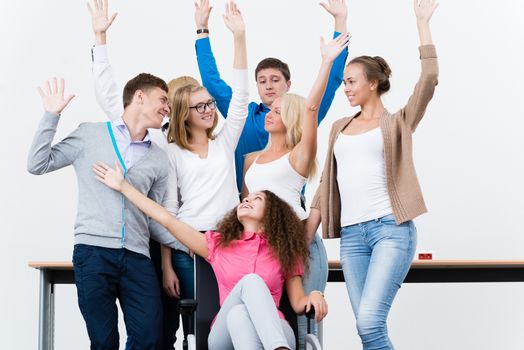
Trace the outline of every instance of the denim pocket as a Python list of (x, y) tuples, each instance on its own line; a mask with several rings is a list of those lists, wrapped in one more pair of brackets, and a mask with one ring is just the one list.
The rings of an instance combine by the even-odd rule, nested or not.
[(96, 248), (96, 247), (89, 245), (82, 244), (78, 244), (74, 246), (73, 257), (72, 259), (74, 266), (78, 267), (84, 265), (87, 261), (93, 254), (93, 253)]
[(391, 225), (398, 226), (396, 222), (395, 216), (392, 214), (388, 214), (390, 215), (387, 215), (378, 219), (378, 221), (382, 224), (387, 225)]

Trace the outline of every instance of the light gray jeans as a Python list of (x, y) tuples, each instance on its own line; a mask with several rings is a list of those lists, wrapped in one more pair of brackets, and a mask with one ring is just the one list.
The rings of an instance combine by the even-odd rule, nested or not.
[(233, 349), (246, 350), (257, 349), (273, 350), (280, 347), (295, 349), (295, 337), (293, 331), (287, 322), (279, 317), (274, 301), (267, 286), (260, 276), (256, 274), (247, 274), (235, 286), (225, 300), (216, 318), (208, 338), (208, 346), (210, 350), (226, 350)]
[[(321, 237), (317, 233), (310, 246), (309, 270), (303, 279), (303, 284), (305, 293), (308, 294), (313, 290), (324, 292), (327, 283), (328, 275), (328, 263), (326, 250)], [(307, 332), (307, 318), (304, 316), (298, 316), (297, 322), (298, 330), (298, 339), (299, 345), (298, 349), (302, 350), (305, 349), (304, 339)], [(312, 324), (312, 333), (318, 336), (318, 328), (316, 323), (313, 319)]]

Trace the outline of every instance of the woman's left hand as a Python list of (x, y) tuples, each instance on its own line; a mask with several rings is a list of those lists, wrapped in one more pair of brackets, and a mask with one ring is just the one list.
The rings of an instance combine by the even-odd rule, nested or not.
[(328, 311), (328, 306), (323, 294), (318, 291), (313, 291), (309, 294), (306, 308), (306, 312), (310, 311), (312, 305), (315, 310), (315, 321), (318, 323), (327, 315)]

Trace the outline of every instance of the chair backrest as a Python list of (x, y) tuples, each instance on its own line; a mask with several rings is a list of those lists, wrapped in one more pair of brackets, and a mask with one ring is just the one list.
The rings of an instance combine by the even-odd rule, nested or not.
[[(195, 332), (197, 347), (200, 350), (208, 350), (208, 345), (207, 340), (211, 325), (211, 323), (218, 312), (220, 308), (219, 303), (219, 296), (218, 287), (214, 273), (209, 263), (199, 256), (195, 256), (195, 298), (198, 302), (198, 306), (195, 315)], [(297, 338), (297, 317), (289, 302), (287, 295), (284, 290), (280, 303), (280, 309), (286, 318), (294, 332)]]

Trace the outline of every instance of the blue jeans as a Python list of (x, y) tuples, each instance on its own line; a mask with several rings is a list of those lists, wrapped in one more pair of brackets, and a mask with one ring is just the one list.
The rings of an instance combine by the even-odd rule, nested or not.
[[(326, 250), (321, 237), (317, 233), (310, 246), (309, 270), (303, 279), (303, 284), (305, 293), (308, 294), (313, 290), (324, 292), (327, 283), (328, 273), (328, 263)], [(299, 349), (304, 349), (304, 339), (307, 332), (307, 318), (304, 316), (298, 316), (297, 320)], [(318, 336), (318, 329), (316, 322), (312, 320), (312, 332)]]
[[(172, 350), (176, 341), (176, 333), (180, 324), (180, 316), (177, 308), (179, 299), (170, 297), (163, 288), (163, 276), (161, 266), (160, 245), (156, 241), (150, 240), (150, 253), (155, 266), (158, 279), (158, 283), (161, 290), (161, 295), (163, 314), (162, 328), (163, 332), (161, 349), (166, 350)], [(194, 260), (185, 252), (179, 250), (171, 249), (172, 265), (179, 280), (180, 284), (181, 299), (194, 299)], [(184, 332), (187, 335), (189, 328), (188, 320), (184, 317), (182, 321)]]
[(116, 299), (118, 299), (123, 312), (127, 335), (126, 349), (158, 349), (160, 345), (162, 312), (159, 290), (155, 270), (151, 261), (148, 257), (125, 249), (114, 249), (78, 244), (74, 246), (73, 258), (74, 272), (80, 310), (85, 321), (92, 349), (119, 349), (118, 318)]
[(415, 252), (417, 236), (416, 229), (412, 221), (407, 222), (397, 225), (393, 215), (388, 215), (381, 218), (341, 228), (340, 257), (345, 280), (353, 311), (355, 315), (358, 333), (361, 339), (364, 350), (387, 349), (394, 349), (387, 332), (387, 317), (396, 294), (409, 270)]

